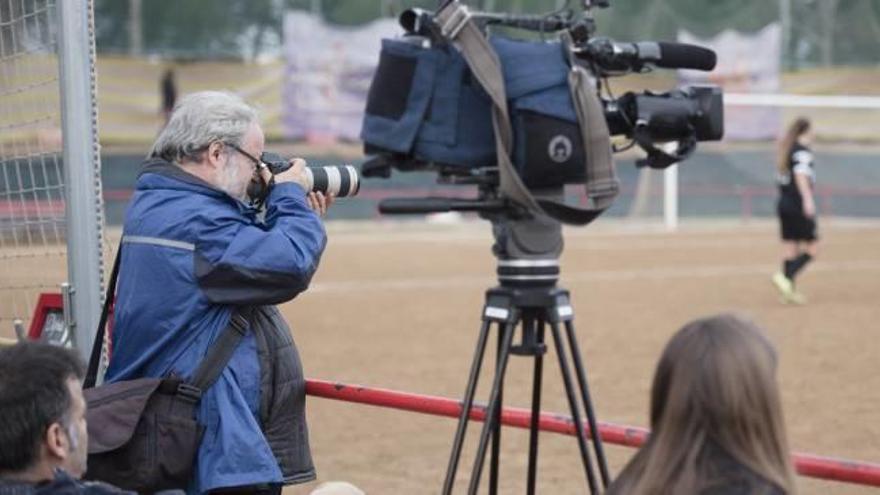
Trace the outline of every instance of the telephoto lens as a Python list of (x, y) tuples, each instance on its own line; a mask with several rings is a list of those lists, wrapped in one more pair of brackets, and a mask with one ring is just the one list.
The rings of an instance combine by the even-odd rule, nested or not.
[[(330, 165), (322, 166), (306, 167), (307, 180), (311, 186), (310, 191), (321, 192), (326, 195), (331, 194), (337, 197), (348, 197), (355, 196), (359, 191), (360, 181), (357, 169), (351, 165)], [(280, 155), (270, 152), (264, 152), (260, 158), (274, 175), (289, 169), (291, 165), (289, 161)]]
[(331, 194), (337, 197), (346, 197), (355, 196), (359, 190), (359, 178), (358, 173), (354, 166), (350, 165), (343, 165), (341, 166), (324, 166), (306, 167), (306, 175), (308, 176), (312, 191), (320, 191), (326, 195)]

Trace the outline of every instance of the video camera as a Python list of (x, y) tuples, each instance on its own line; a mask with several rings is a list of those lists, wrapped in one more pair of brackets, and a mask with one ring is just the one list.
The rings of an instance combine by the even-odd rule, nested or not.
[[(437, 198), (387, 200), (379, 206), (383, 213), (426, 213), (431, 211), (513, 209), (528, 216), (545, 215), (564, 223), (587, 224), (608, 207), (620, 189), (610, 154), (637, 145), (648, 154), (637, 165), (662, 169), (687, 158), (695, 149), (698, 141), (720, 140), (723, 134), (722, 92), (717, 86), (689, 86), (663, 93), (631, 92), (616, 98), (601, 95), (602, 84), (608, 77), (648, 71), (653, 67), (713, 70), (716, 60), (714, 52), (698, 46), (663, 42), (622, 43), (594, 36), (593, 1), (585, 0), (581, 16), (569, 10), (543, 16), (525, 16), (471, 11), (458, 1), (448, 1), (435, 12), (409, 8), (398, 19), (406, 34), (399, 38), (383, 40), (379, 64), (370, 88), (361, 135), (370, 158), (361, 169), (366, 177), (389, 177), (392, 171), (436, 170), (442, 183), (480, 185), (480, 198), (474, 201)], [(579, 208), (562, 202), (565, 184), (586, 184), (587, 208)], [(487, 33), (492, 25), (542, 33), (542, 40), (520, 40)], [(631, 139), (627, 146), (612, 148), (611, 134)]]

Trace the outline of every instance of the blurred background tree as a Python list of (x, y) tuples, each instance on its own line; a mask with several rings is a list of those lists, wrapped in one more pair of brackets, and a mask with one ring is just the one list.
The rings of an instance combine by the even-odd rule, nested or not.
[[(362, 24), (381, 17), (394, 16), (409, 7), (433, 8), (436, 0), (252, 0), (244, 1), (194, 0), (95, 0), (98, 49), (105, 53), (142, 54), (181, 59), (228, 58), (252, 60), (260, 56), (278, 56), (280, 52), (283, 14), (290, 9), (305, 10), (320, 14), (327, 22), (342, 25)], [(611, 7), (596, 14), (600, 33), (623, 40), (674, 40), (681, 29), (701, 37), (713, 36), (726, 29), (753, 32), (772, 22), (781, 21), (784, 34), (783, 65), (788, 68), (842, 65), (879, 65), (880, 59), (876, 48), (880, 37), (880, 0), (612, 0)], [(469, 4), (478, 9), (519, 13), (541, 13), (564, 7), (579, 8), (578, 0), (470, 0)]]

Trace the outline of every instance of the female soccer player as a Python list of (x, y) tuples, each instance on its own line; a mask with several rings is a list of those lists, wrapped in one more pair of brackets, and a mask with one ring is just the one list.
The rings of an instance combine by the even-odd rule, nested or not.
[(772, 282), (780, 292), (784, 302), (802, 304), (806, 302), (805, 297), (795, 289), (795, 276), (816, 256), (817, 246), (816, 203), (814, 193), (815, 174), (813, 154), (809, 147), (813, 138), (810, 121), (802, 117), (795, 120), (789, 127), (779, 144), (777, 163), (778, 175), (777, 180), (780, 194), (777, 206), (777, 213), (780, 220), (783, 255), (782, 271), (773, 275)]

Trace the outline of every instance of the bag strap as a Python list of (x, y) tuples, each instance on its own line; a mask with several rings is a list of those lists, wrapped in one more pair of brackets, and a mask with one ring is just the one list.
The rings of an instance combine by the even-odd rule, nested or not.
[[(234, 311), (226, 327), (211, 347), (189, 381), (181, 382), (177, 389), (178, 393), (195, 401), (199, 400), (203, 392), (209, 388), (219, 377), (241, 340), (247, 332), (248, 324), (248, 316), (253, 312), (251, 307), (242, 307)], [(97, 381), (98, 369), (101, 357), (109, 311), (114, 303), (124, 237), (119, 245), (105, 296), (102, 312), (91, 353), (87, 372), (83, 387), (85, 389), (94, 387)]]
[[(239, 343), (248, 331), (248, 319), (244, 313), (251, 313), (250, 308), (239, 308), (234, 311), (227, 326), (212, 345), (199, 366), (188, 381), (180, 385), (185, 388), (192, 387), (199, 390), (199, 395), (210, 387), (219, 377), (231, 358)], [(177, 391), (182, 392), (181, 387)]]
[(470, 70), (492, 100), (493, 120), (501, 190), (505, 196), (532, 211), (548, 216), (569, 224), (587, 224), (596, 218), (608, 207), (619, 192), (619, 183), (616, 177), (610, 146), (610, 135), (598, 96), (589, 90), (590, 84), (589, 75), (583, 67), (573, 63), (569, 78), (569, 84), (579, 120), (587, 158), (586, 190), (589, 203), (584, 209), (551, 199), (535, 197), (524, 184), (513, 166), (510, 155), (513, 144), (513, 132), (509, 116), (502, 69), (497, 55), (480, 29), (472, 18), (468, 9), (457, 0), (453, 0), (445, 4), (435, 15), (442, 36), (455, 44), (468, 64)]
[(83, 385), (83, 389), (93, 388), (97, 382), (98, 368), (100, 363), (105, 335), (105, 330), (110, 308), (111, 308), (115, 299), (115, 295), (122, 248), (122, 241), (120, 240), (106, 292), (100, 320), (91, 352), (86, 375)]

